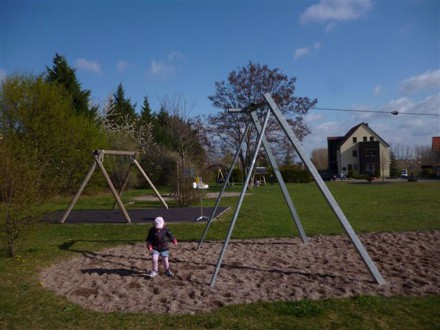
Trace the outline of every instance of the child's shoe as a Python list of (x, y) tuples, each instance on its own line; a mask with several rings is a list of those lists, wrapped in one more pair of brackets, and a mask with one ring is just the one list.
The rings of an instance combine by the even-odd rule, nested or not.
[(174, 277), (174, 273), (169, 269), (166, 271), (166, 275), (170, 277)]
[(158, 274), (158, 272), (157, 272), (153, 270), (153, 272), (152, 270), (149, 274), (149, 278), (151, 278), (151, 279), (157, 276)]

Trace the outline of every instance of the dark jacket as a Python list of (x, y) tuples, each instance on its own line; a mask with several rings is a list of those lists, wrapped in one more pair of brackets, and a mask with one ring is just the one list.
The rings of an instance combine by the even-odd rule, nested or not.
[(175, 238), (171, 232), (165, 227), (159, 230), (154, 227), (152, 227), (149, 231), (146, 240), (148, 248), (151, 245), (153, 249), (159, 251), (164, 251), (169, 249), (168, 241), (169, 243), (169, 241), (174, 242), (172, 243), (177, 242)]

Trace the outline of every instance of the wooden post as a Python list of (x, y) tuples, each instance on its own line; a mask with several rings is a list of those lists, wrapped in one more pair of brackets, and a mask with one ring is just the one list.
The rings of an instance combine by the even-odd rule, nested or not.
[[(98, 165), (106, 180), (115, 198), (115, 202), (113, 205), (113, 210), (115, 207), (115, 203), (117, 203), (127, 222), (131, 224), (131, 220), (122, 202), (121, 197), (123, 192), (127, 185), (130, 171), (133, 165), (137, 167), (149, 184), (166, 209), (168, 209), (168, 205), (157, 190), (145, 172), (135, 158), (138, 152), (128, 151), (106, 150), (94, 150), (93, 152), (94, 162), (81, 186), (70, 203), (61, 220), (61, 224), (65, 222), (78, 199), (88, 183), (96, 168), (96, 165)], [(105, 154), (121, 156), (131, 156), (131, 163), (119, 193), (116, 190), (104, 166), (102, 161)]]
[(96, 162), (94, 162), (88, 173), (81, 186), (70, 203), (61, 220), (61, 224), (62, 222), (63, 224), (68, 217), (70, 213), (77, 201), (82, 192), (85, 188), (96, 168)]
[(167, 204), (155, 187), (145, 172), (135, 158), (134, 160), (133, 158), (133, 162), (142, 174), (149, 184), (155, 193), (156, 195), (165, 207), (167, 209), (168, 209), (168, 205)]
[(116, 190), (101, 161), (101, 157), (103, 154), (101, 151), (98, 155), (94, 155), (96, 163), (97, 163), (103, 174), (117, 202), (120, 209), (124, 216), (124, 217), (128, 223), (131, 223), (131, 220)]

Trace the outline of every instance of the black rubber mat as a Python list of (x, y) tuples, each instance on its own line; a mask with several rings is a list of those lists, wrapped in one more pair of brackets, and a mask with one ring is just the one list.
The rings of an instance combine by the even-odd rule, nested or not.
[[(206, 217), (210, 217), (214, 207), (209, 207), (203, 208), (203, 213), (204, 219), (200, 219), (202, 213), (200, 208), (192, 207), (186, 207), (188, 208), (152, 209), (130, 209), (126, 211), (130, 217), (132, 223), (151, 223), (156, 217), (160, 216), (164, 218), (165, 222), (200, 221), (207, 221)], [(127, 223), (122, 213), (118, 210), (72, 210), (68, 217), (64, 223), (77, 223), (88, 224), (111, 223)], [(58, 211), (46, 215), (43, 220), (50, 222), (60, 222), (63, 216), (65, 211)], [(213, 219), (228, 209), (228, 207), (218, 207)]]

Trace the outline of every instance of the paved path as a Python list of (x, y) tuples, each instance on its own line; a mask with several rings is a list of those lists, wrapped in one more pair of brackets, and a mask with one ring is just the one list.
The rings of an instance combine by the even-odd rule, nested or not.
[[(131, 209), (127, 210), (132, 223), (143, 224), (150, 224), (158, 216), (162, 216), (166, 222), (191, 222), (200, 217), (201, 213), (200, 207), (187, 207), (185, 208), (173, 208), (167, 209), (163, 208), (155, 209)], [(72, 210), (65, 223), (80, 223), (87, 224), (110, 223), (126, 223), (125, 219), (122, 213), (118, 210)], [(59, 222), (65, 211), (59, 211), (48, 214), (44, 217), (44, 220), (50, 222)], [(203, 215), (210, 216), (213, 210), (213, 207), (205, 207), (203, 210)], [(218, 207), (217, 211), (214, 217), (215, 218), (228, 209), (227, 207)]]

